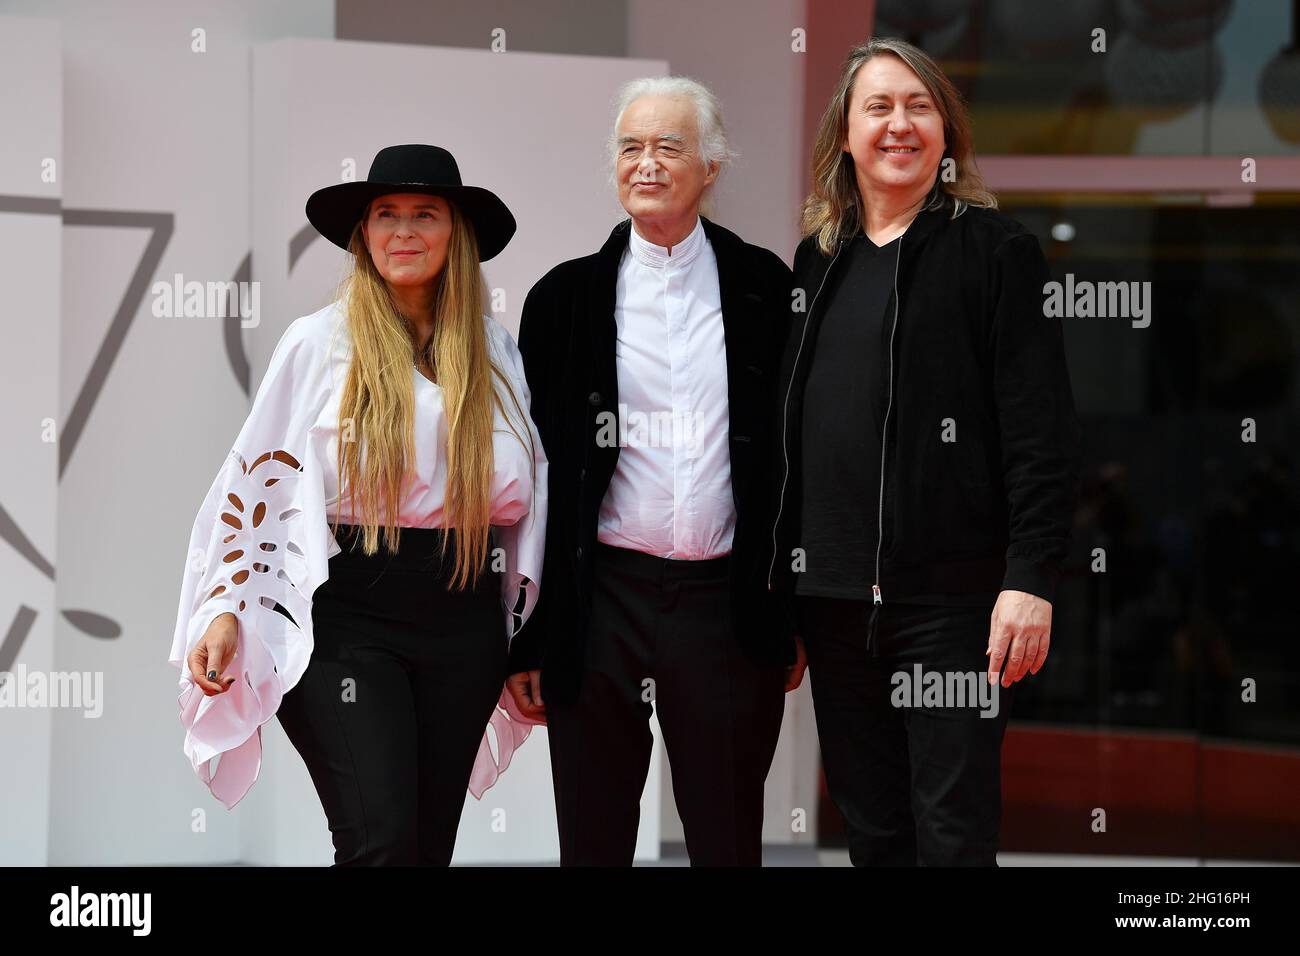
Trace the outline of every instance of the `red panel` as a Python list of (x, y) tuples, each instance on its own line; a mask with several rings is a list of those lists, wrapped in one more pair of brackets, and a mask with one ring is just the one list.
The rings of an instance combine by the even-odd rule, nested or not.
[[(1003, 814), (1001, 847), (1004, 851), (1101, 855), (1191, 857), (1213, 859), (1300, 861), (1300, 750), (1220, 742), (1202, 744), (1187, 734), (1046, 729), (1014, 724), (1008, 728), (1003, 750)], [(823, 845), (844, 845), (843, 822), (826, 794), (824, 778), (821, 784), (819, 842)], [(1093, 832), (1093, 813), (1098, 808), (1106, 810), (1105, 832)]]
[[(1240, 859), (1300, 860), (1300, 752), (1221, 743), (1199, 744), (1193, 735), (1047, 730), (1014, 725), (1008, 729), (1003, 752), (1003, 849), (1009, 851), (1171, 856)], [(1106, 810), (1106, 833), (1091, 830), (1093, 808)]]

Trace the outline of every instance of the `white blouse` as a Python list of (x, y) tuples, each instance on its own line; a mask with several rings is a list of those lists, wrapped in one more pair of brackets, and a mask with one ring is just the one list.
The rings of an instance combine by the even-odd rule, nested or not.
[[(186, 733), (184, 749), (199, 777), (228, 809), (236, 805), (257, 778), (261, 763), (260, 727), (277, 712), (283, 694), (295, 686), (306, 668), (313, 648), (311, 595), (329, 577), (328, 559), (342, 550), (329, 528), (336, 513), (341, 523), (355, 523), (346, 500), (340, 504), (337, 483), (340, 396), (352, 353), (343, 303), (339, 301), (293, 322), (278, 342), (245, 423), (208, 492), (192, 528), (170, 659), (180, 670), (180, 711)], [(493, 376), (510, 422), (497, 410), (493, 435), (494, 475), (491, 490), (491, 521), (496, 552), (488, 557), (502, 567), (502, 606), (508, 643), (532, 614), (541, 581), (547, 502), (547, 459), (529, 412), (530, 396), (519, 351), (508, 331), (489, 316), (483, 316), (490, 356), (507, 380), (515, 400)], [(447, 429), (442, 390), (411, 365), (415, 391), (415, 463), (409, 473), (397, 524), (402, 527), (443, 527)], [(238, 679), (222, 695), (206, 696), (189, 673), (188, 656), (217, 615), (229, 612), (239, 619)], [(475, 798), (492, 785), (534, 723), (521, 716), (505, 690), (489, 725), (497, 738), (494, 756), (486, 729), (469, 787)], [(525, 597), (520, 624), (511, 626), (521, 587)], [(273, 609), (278, 602), (292, 617), (292, 621)], [(515, 435), (531, 438), (531, 450)]]

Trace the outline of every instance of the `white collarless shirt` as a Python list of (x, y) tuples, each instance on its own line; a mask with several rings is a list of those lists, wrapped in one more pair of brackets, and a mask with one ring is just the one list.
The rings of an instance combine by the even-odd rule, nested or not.
[(616, 365), (619, 401), (617, 433), (609, 419), (597, 440), (618, 440), (620, 454), (599, 513), (597, 541), (666, 558), (700, 560), (726, 555), (731, 549), (736, 516), (730, 476), (728, 383), (724, 329), (716, 258), (698, 216), (693, 231), (670, 250), (642, 238), (633, 225), (619, 268), (616, 289)]

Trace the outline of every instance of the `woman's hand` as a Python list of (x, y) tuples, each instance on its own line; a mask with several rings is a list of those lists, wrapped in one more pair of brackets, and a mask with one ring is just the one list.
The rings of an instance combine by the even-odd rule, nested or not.
[(541, 670), (520, 671), (507, 677), (506, 686), (521, 714), (530, 719), (536, 720), (543, 724), (546, 723), (545, 707), (541, 697), (540, 684)]
[(239, 627), (237, 617), (232, 613), (226, 612), (214, 619), (187, 659), (191, 675), (207, 697), (223, 693), (233, 684), (236, 678), (234, 674), (224, 674), (223, 670), (237, 654)]

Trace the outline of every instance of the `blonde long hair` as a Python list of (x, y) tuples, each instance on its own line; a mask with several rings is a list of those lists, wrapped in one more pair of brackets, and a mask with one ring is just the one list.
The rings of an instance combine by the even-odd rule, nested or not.
[[(368, 205), (350, 236), (349, 250), (354, 256), (354, 267), (339, 288), (345, 303), (353, 353), (340, 398), (338, 484), (363, 530), (363, 551), (368, 555), (378, 552), (381, 526), (389, 553), (397, 553), (400, 537), (398, 518), (409, 463), (414, 461), (415, 386), (412, 366), (417, 360), (411, 333), (388, 286), (369, 255), (361, 225), (369, 214)], [(423, 353), (442, 391), (448, 432), (443, 557), (450, 537), (455, 542), (455, 566), (447, 586), (462, 589), (476, 585), (487, 555), (494, 464), (492, 436), (495, 410), (500, 408), (516, 437), (531, 450), (531, 432), (526, 443), (506, 412), (492, 380), (501, 379), (523, 424), (526, 416), (508, 380), (489, 354), (482, 313), (483, 287), (476, 239), (471, 223), (450, 200), (452, 226), (446, 263), (440, 276), (434, 306), (435, 327)]]
[(841, 148), (847, 134), (849, 101), (858, 70), (868, 61), (883, 54), (897, 57), (917, 75), (935, 102), (943, 121), (945, 144), (944, 157), (955, 161), (955, 181), (946, 182), (937, 174), (935, 184), (922, 209), (941, 209), (946, 196), (953, 200), (952, 219), (961, 214), (968, 205), (996, 209), (998, 200), (985, 184), (975, 164), (973, 139), (969, 114), (958, 90), (929, 55), (910, 43), (894, 38), (874, 38), (853, 48), (844, 62), (837, 86), (819, 126), (812, 155), (812, 190), (803, 205), (801, 235), (815, 235), (821, 252), (831, 254), (839, 238), (854, 235), (863, 225), (863, 211), (852, 156)]

